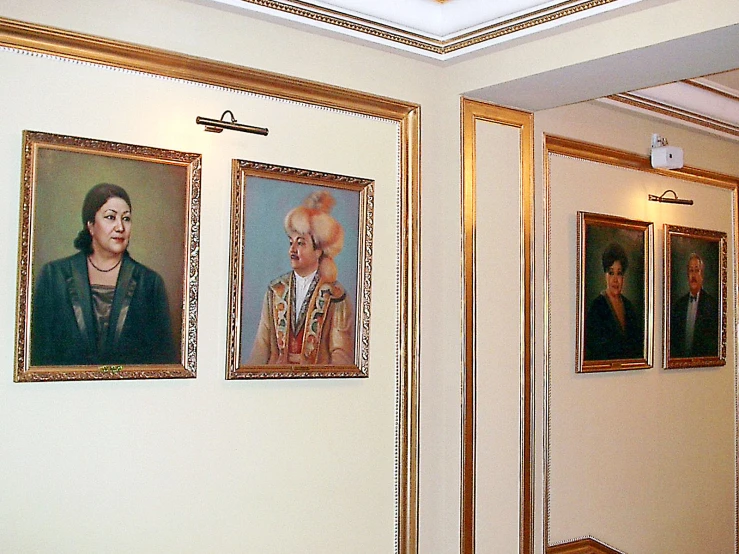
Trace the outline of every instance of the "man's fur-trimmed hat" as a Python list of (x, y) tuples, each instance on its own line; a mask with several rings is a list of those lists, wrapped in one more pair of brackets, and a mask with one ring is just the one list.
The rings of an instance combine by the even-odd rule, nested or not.
[(297, 233), (311, 236), (316, 249), (320, 249), (323, 253), (319, 262), (319, 273), (322, 279), (327, 282), (334, 282), (337, 277), (337, 269), (333, 259), (343, 249), (344, 231), (340, 223), (330, 215), (336, 200), (328, 191), (319, 191), (310, 194), (301, 205), (288, 212), (284, 221), (285, 231), (289, 234)]

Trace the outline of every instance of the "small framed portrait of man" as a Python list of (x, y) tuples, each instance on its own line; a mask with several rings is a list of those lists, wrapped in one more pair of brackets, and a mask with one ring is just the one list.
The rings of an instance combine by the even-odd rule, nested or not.
[(233, 163), (230, 293), (228, 330), (227, 379), (338, 377), (367, 377), (368, 373), (371, 268), (372, 264), (373, 181), (365, 179), (235, 159)]
[(577, 289), (577, 318), (576, 371), (582, 373), (652, 368), (652, 326), (653, 316), (652, 281), (653, 224), (619, 217), (578, 211), (577, 241), (578, 249)]
[(15, 381), (39, 381), (194, 377), (198, 282), (200, 155), (113, 142), (37, 132), (24, 131), (24, 161), (21, 194), (15, 373)]
[(664, 225), (665, 240), (664, 268), (665, 315), (664, 319), (665, 337), (663, 357), (665, 369), (726, 365), (727, 233), (670, 225)]

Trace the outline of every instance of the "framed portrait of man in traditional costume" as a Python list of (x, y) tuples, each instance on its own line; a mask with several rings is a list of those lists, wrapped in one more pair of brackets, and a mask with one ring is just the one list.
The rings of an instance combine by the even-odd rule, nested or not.
[(241, 160), (235, 160), (233, 164), (227, 379), (337, 377), (367, 377), (368, 359), (372, 252), (373, 180)]

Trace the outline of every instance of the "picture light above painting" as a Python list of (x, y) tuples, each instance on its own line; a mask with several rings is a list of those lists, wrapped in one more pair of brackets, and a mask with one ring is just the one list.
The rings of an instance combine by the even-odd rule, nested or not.
[[(269, 134), (269, 130), (266, 128), (239, 123), (231, 110), (225, 110), (219, 119), (208, 118), (201, 116), (196, 116), (196, 124), (204, 125), (204, 131), (214, 133), (221, 133), (224, 129), (266, 136)], [(225, 120), (227, 113), (230, 117), (230, 120)]]
[(199, 154), (24, 130), (16, 326), (15, 381), (40, 381), (195, 377), (198, 298), (201, 158)]

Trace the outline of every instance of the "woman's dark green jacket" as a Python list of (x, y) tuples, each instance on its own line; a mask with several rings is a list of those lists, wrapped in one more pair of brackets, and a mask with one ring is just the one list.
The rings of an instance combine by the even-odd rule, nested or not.
[(156, 272), (135, 261), (126, 252), (119, 272), (112, 307), (104, 351), (98, 352), (96, 324), (89, 283), (86, 256), (81, 253), (48, 263), (42, 269), (37, 280), (32, 301), (31, 342), (31, 364), (36, 366), (101, 365), (121, 364), (165, 364), (179, 362), (173, 341), (167, 298), (163, 280)]

